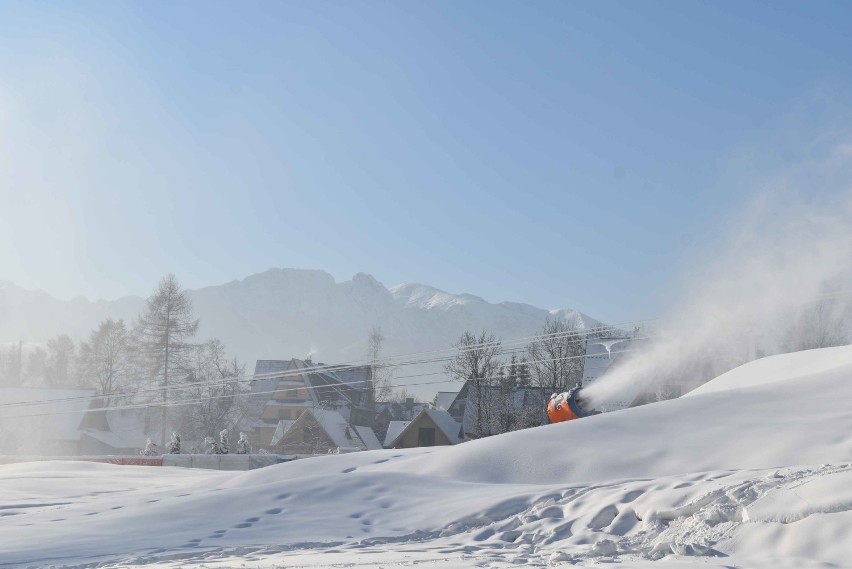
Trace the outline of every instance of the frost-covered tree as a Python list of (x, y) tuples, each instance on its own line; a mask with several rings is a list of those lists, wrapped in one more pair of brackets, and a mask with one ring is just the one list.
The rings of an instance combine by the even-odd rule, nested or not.
[(219, 445), (221, 454), (229, 454), (229, 444), (228, 433), (227, 429), (223, 429), (219, 434)]
[(240, 432), (239, 438), (237, 446), (236, 454), (251, 454), (252, 448), (247, 436), (244, 432)]
[(185, 375), (191, 363), (191, 357), (196, 347), (191, 342), (197, 331), (199, 322), (194, 316), (192, 303), (186, 291), (182, 288), (173, 274), (169, 274), (161, 279), (156, 290), (147, 300), (145, 308), (138, 320), (135, 329), (139, 353), (153, 383), (161, 385), (161, 443), (164, 447), (167, 428), (169, 423), (168, 406), (170, 399), (170, 387)]
[(168, 454), (181, 454), (181, 437), (177, 432), (173, 432), (170, 440), (166, 446), (166, 450)]
[(154, 456), (161, 455), (156, 444), (152, 442), (152, 441), (149, 437), (146, 442), (146, 447), (139, 453), (145, 456)]
[(218, 454), (216, 455), (222, 454), (222, 451), (219, 442), (216, 438), (212, 437), (206, 437), (205, 440), (205, 444), (207, 447), (207, 454)]
[(385, 339), (380, 327), (374, 326), (370, 331), (368, 339), (368, 347), (366, 355), (370, 362), (371, 372), (371, 384), (370, 403), (374, 403), (377, 401), (389, 401), (393, 392), (392, 381), (392, 368), (385, 366), (382, 360), (382, 350), (384, 345)]

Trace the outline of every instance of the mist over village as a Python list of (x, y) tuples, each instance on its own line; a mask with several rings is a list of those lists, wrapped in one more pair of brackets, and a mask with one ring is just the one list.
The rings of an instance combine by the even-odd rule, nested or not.
[(0, 2), (0, 499), (0, 568), (301, 568), (422, 566), (449, 569), (591, 566), (784, 569), (852, 567), (852, 195), (852, 70), (847, 59), (852, 8), (838, 3), (496, 2), (314, 3)]

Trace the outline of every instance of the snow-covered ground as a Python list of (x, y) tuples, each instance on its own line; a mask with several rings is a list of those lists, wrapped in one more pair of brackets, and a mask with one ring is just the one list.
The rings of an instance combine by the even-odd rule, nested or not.
[(577, 565), (617, 562), (626, 567), (741, 567), (786, 568), (852, 566), (852, 346), (766, 358), (727, 373), (695, 393), (681, 399), (495, 437), (453, 447), (394, 451), (374, 451), (304, 460), (244, 473), (233, 473), (59, 462), (19, 464), (0, 467), (0, 566), (183, 567), (390, 567), (413, 566), (448, 568)]

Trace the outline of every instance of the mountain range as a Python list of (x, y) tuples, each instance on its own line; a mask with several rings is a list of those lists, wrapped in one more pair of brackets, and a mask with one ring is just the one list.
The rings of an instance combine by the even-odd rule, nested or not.
[[(404, 284), (388, 288), (369, 275), (359, 272), (350, 280), (338, 282), (326, 271), (276, 268), (227, 283), (188, 291), (201, 322), (199, 338), (217, 337), (252, 370), (256, 359), (282, 359), (312, 357), (316, 361), (335, 363), (359, 360), (365, 356), (370, 329), (378, 325), (386, 339), (382, 354), (393, 355), (449, 348), (465, 330), (487, 329), (503, 339), (511, 339), (535, 334), (547, 318), (562, 318), (578, 328), (598, 326), (601, 322), (573, 309), (546, 310), (526, 304), (510, 302), (490, 303), (472, 294), (452, 294), (423, 284)], [(132, 296), (110, 301), (79, 298), (69, 301), (59, 300), (45, 292), (25, 290), (8, 281), (0, 281), (0, 342), (43, 342), (60, 332), (80, 341), (105, 318), (122, 318), (131, 324), (143, 308), (145, 299)]]

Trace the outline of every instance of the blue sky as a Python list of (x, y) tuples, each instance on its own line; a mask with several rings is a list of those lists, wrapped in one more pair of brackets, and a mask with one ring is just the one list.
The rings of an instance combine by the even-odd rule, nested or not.
[(188, 288), (221, 283), (272, 267), (321, 268), (344, 280), (363, 270), (387, 285), (420, 282), (497, 301), (514, 300), (546, 307), (574, 307), (611, 322), (657, 316), (686, 266), (750, 197), (749, 181), (809, 155), (808, 143), (845, 113), (852, 73), (851, 6), (837, 2), (449, 2), (154, 2), (0, 2), (0, 278), (66, 298), (147, 294), (161, 275), (173, 271)]

